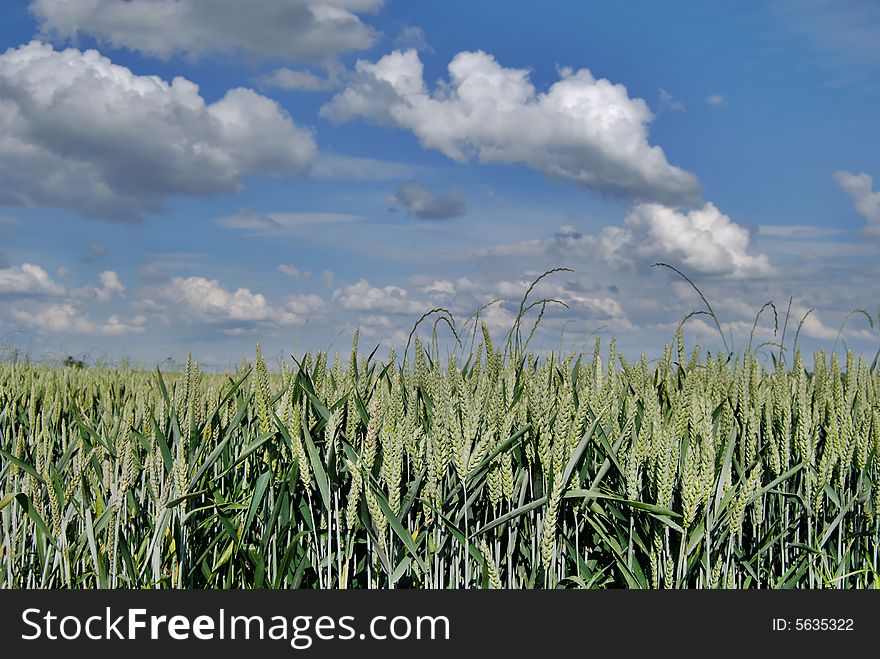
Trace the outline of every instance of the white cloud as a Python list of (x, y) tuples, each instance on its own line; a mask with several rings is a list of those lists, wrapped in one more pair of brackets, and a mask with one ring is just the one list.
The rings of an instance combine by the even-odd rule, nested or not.
[(383, 315), (368, 315), (359, 317), (351, 324), (358, 327), (362, 338), (371, 339), (386, 347), (394, 346), (401, 350), (406, 346), (409, 335), (409, 328), (403, 328), (403, 324)]
[(625, 266), (646, 265), (655, 260), (664, 260), (697, 273), (743, 277), (771, 275), (774, 271), (766, 255), (752, 253), (749, 232), (722, 213), (711, 202), (686, 212), (658, 204), (638, 204), (632, 207), (623, 227), (607, 226), (595, 234), (582, 234), (570, 225), (562, 226), (552, 238), (497, 245), (477, 251), (477, 256), (525, 257), (541, 255), (558, 259), (562, 258), (571, 263), (599, 262), (618, 269)]
[(493, 334), (497, 334), (509, 331), (513, 325), (515, 318), (514, 314), (501, 305), (496, 303), (487, 307), (480, 312), (480, 321), (485, 323), (487, 327)]
[(244, 53), (253, 57), (299, 61), (312, 61), (371, 46), (377, 36), (374, 30), (360, 19), (359, 14), (378, 11), (384, 0), (185, 0), (32, 0), (30, 8), (45, 33), (73, 39), (82, 34), (90, 35), (102, 42), (165, 58), (181, 53), (194, 57), (215, 53), (233, 54)]
[(65, 292), (64, 287), (54, 282), (45, 270), (37, 265), (26, 263), (19, 266), (15, 266), (0, 269), (0, 295), (29, 296), (62, 296)]
[(51, 46), (36, 41), (0, 54), (0, 178), (5, 182), (0, 193), (0, 205), (45, 205), (71, 208), (84, 215), (115, 220), (131, 220), (161, 209), (169, 195), (205, 195), (237, 191), (246, 177), (265, 175), (303, 175), (317, 148), (310, 132), (298, 127), (277, 103), (246, 88), (232, 89), (215, 103), (206, 103), (195, 84), (179, 76), (169, 83), (156, 76), (139, 76), (92, 50), (54, 50)]
[(302, 294), (300, 295), (293, 295), (286, 298), (282, 306), (283, 313), (292, 315), (292, 317), (288, 322), (292, 324), (299, 323), (308, 318), (315, 317), (320, 317), (326, 310), (326, 303), (320, 296), (313, 294)]
[(115, 315), (111, 315), (99, 329), (100, 333), (108, 335), (120, 335), (132, 333), (140, 333), (144, 331), (144, 325), (147, 319), (142, 315), (138, 315), (129, 321), (124, 320)]
[(452, 281), (446, 280), (433, 280), (420, 287), (421, 291), (426, 294), (442, 298), (451, 297), (456, 294), (456, 286)]
[(231, 292), (217, 280), (212, 280), (202, 277), (174, 277), (163, 291), (163, 295), (170, 300), (180, 304), (180, 310), (186, 315), (191, 315), (208, 322), (216, 321), (221, 322), (232, 320), (249, 322), (267, 320), (272, 316), (273, 310), (264, 296), (243, 287)]
[(720, 94), (714, 93), (706, 96), (705, 100), (708, 105), (713, 106), (719, 106), (725, 104), (725, 98)]
[[(629, 236), (623, 236), (622, 243), (638, 255), (673, 260), (699, 273), (729, 275), (737, 277), (772, 274), (772, 269), (766, 255), (753, 255), (749, 253), (750, 239), (748, 231), (721, 212), (711, 203), (706, 203), (703, 207), (684, 212), (657, 204), (640, 204), (633, 207), (625, 222)], [(612, 233), (606, 235), (606, 239), (619, 237)]]
[[(802, 319), (801, 334), (827, 342), (837, 339), (840, 331), (840, 338), (876, 339), (876, 334), (864, 329), (858, 329), (849, 325), (857, 323), (858, 315), (841, 331), (839, 327), (835, 329), (822, 321), (822, 312), (815, 310), (810, 312), (802, 300), (792, 305), (791, 314), (792, 322), (799, 324)], [(862, 322), (866, 324), (865, 319), (861, 318)]]
[(564, 301), (572, 306), (579, 307), (587, 311), (591, 312), (592, 317), (605, 318), (621, 318), (625, 316), (624, 312), (618, 301), (611, 297), (603, 296), (587, 296), (574, 293), (570, 293), (562, 296)]
[(374, 63), (358, 61), (354, 79), (321, 110), (321, 115), (339, 123), (357, 117), (413, 131), (425, 147), (438, 150), (460, 163), (476, 157), (482, 163), (517, 163), (594, 190), (632, 198), (676, 204), (693, 203), (699, 198), (699, 182), (694, 175), (669, 164), (662, 149), (648, 144), (647, 127), (654, 117), (643, 100), (630, 98), (625, 86), (594, 78), (588, 70), (560, 70), (561, 79), (541, 94), (531, 84), (527, 70), (504, 68), (485, 52), (461, 52), (449, 63), (449, 83), (441, 82), (432, 94), (423, 80), (423, 67), (416, 50), (395, 51)]
[(99, 275), (100, 286), (94, 289), (100, 302), (107, 302), (115, 295), (123, 295), (125, 291), (125, 287), (120, 280), (117, 274), (113, 271), (104, 271)]
[(313, 315), (319, 314), (324, 308), (325, 303), (320, 297), (313, 295), (292, 296), (279, 306), (272, 306), (265, 296), (242, 287), (233, 291), (225, 287), (221, 282), (201, 277), (174, 277), (160, 289), (159, 295), (174, 305), (174, 309), (185, 319), (192, 322), (240, 327), (252, 327), (258, 325), (296, 325), (304, 322)]
[(110, 316), (104, 323), (96, 323), (88, 318), (72, 304), (68, 302), (61, 304), (53, 304), (34, 312), (16, 309), (12, 309), (12, 315), (17, 321), (36, 328), (44, 332), (55, 333), (67, 333), (101, 335), (120, 335), (143, 332), (146, 320), (143, 315), (139, 315), (127, 322), (115, 315)]
[(466, 211), (464, 196), (458, 189), (454, 188), (441, 195), (436, 194), (429, 188), (414, 180), (410, 180), (399, 184), (389, 200), (392, 204), (402, 206), (409, 214), (425, 220), (438, 220), (449, 219), (462, 216)]
[(217, 226), (228, 229), (247, 230), (252, 231), (260, 235), (275, 236), (296, 233), (309, 226), (336, 224), (363, 221), (363, 216), (349, 214), (317, 212), (288, 212), (256, 213), (244, 210), (234, 215), (221, 217), (214, 221)]
[(880, 236), (880, 191), (873, 191), (873, 178), (868, 174), (863, 172), (856, 174), (842, 170), (834, 172), (833, 176), (838, 185), (851, 197), (856, 211), (866, 220), (867, 224), (864, 231), (868, 234)]
[(295, 279), (299, 279), (302, 273), (294, 266), (286, 264), (282, 264), (278, 266), (278, 271), (290, 277)]
[(406, 314), (418, 314), (429, 310), (431, 306), (410, 297), (406, 289), (392, 285), (385, 286), (380, 288), (372, 286), (366, 279), (361, 279), (357, 283), (343, 286), (335, 290), (332, 296), (333, 300), (346, 310)]

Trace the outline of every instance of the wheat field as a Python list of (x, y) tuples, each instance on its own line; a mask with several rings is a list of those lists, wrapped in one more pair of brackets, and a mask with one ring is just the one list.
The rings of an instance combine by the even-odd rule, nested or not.
[(658, 361), (626, 361), (612, 342), (585, 355), (527, 354), (516, 332), (502, 350), (475, 324), (468, 354), (442, 354), (437, 342), (414, 341), (405, 354), (382, 360), (359, 353), (356, 332), (350, 355), (306, 354), (270, 371), (257, 345), (255, 360), (225, 374), (205, 374), (190, 360), (184, 372), (42, 366), (24, 363), (0, 365), (0, 587), (22, 588), (877, 588), (880, 505), (880, 372), (859, 356), (815, 353), (809, 372), (799, 352), (768, 366), (751, 350), (737, 356), (685, 351), (680, 332)]

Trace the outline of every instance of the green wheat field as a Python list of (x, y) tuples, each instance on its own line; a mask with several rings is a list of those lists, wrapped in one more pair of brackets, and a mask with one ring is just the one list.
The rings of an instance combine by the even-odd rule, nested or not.
[(18, 588), (877, 588), (880, 506), (880, 371), (853, 353), (812, 354), (809, 371), (797, 350), (787, 364), (782, 350), (768, 364), (749, 348), (740, 355), (685, 350), (680, 330), (659, 360), (629, 362), (616, 352), (613, 340), (586, 355), (530, 354), (517, 322), (504, 346), (496, 346), (476, 318), (458, 353), (442, 352), (435, 330), (449, 316), (438, 309), (431, 344), (416, 340), (384, 361), (359, 352), (356, 332), (350, 357), (309, 352), (270, 371), (257, 345), (255, 359), (226, 374), (206, 374), (190, 359), (184, 372), (46, 366), (23, 362), (0, 365), (0, 587)]

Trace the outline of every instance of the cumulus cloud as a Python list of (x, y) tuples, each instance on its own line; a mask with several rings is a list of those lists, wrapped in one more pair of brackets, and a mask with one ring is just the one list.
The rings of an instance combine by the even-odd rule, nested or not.
[(195, 57), (216, 53), (232, 54), (243, 53), (253, 57), (294, 61), (316, 61), (346, 52), (368, 48), (375, 42), (376, 31), (361, 20), (360, 14), (375, 12), (383, 6), (383, 0), (186, 0), (31, 0), (30, 9), (45, 33), (74, 40), (78, 35), (89, 35), (105, 43), (164, 58), (179, 54)]
[(102, 302), (108, 302), (116, 295), (122, 296), (125, 292), (125, 288), (118, 276), (114, 271), (104, 271), (99, 276), (100, 286), (94, 289), (98, 300)]
[(233, 291), (224, 286), (219, 280), (196, 277), (174, 277), (161, 288), (159, 294), (164, 300), (173, 304), (176, 312), (189, 322), (212, 324), (236, 328), (245, 328), (263, 325), (295, 325), (303, 323), (310, 317), (322, 313), (326, 303), (317, 295), (300, 295), (288, 297), (281, 305), (272, 305), (265, 296), (242, 287)]
[(522, 241), (518, 243), (500, 244), (481, 250), (476, 254), (486, 256), (522, 257), (541, 255), (591, 262), (601, 261), (615, 268), (649, 263), (655, 260), (667, 261), (700, 274), (729, 276), (738, 278), (771, 275), (774, 271), (767, 256), (753, 253), (748, 230), (734, 222), (710, 202), (699, 208), (684, 211), (657, 204), (638, 204), (632, 207), (623, 226), (607, 226), (595, 234), (583, 234), (570, 225), (562, 226), (551, 239)]
[(317, 149), (311, 132), (298, 127), (277, 103), (246, 88), (231, 89), (215, 103), (206, 103), (195, 84), (179, 76), (170, 83), (156, 76), (138, 76), (93, 50), (54, 50), (51, 46), (36, 41), (0, 54), (0, 178), (5, 182), (0, 192), (0, 205), (44, 205), (71, 208), (86, 216), (123, 221), (140, 219), (145, 213), (158, 212), (170, 195), (206, 195), (237, 191), (246, 177), (265, 175), (298, 176), (305, 172)]
[(714, 93), (706, 96), (705, 99), (706, 103), (711, 106), (719, 106), (725, 104), (725, 98), (720, 94)]
[(873, 178), (868, 174), (863, 172), (856, 174), (842, 170), (834, 172), (833, 176), (838, 185), (849, 195), (853, 202), (855, 209), (866, 221), (865, 234), (880, 236), (880, 191), (873, 191)]
[(54, 282), (45, 270), (37, 265), (26, 263), (19, 266), (0, 268), (0, 296), (62, 296), (65, 292), (64, 287)]
[(278, 271), (294, 279), (300, 279), (301, 273), (299, 269), (292, 265), (286, 264), (282, 264), (278, 266)]
[(767, 275), (773, 271), (766, 255), (754, 255), (750, 253), (750, 238), (747, 230), (734, 222), (711, 203), (707, 203), (702, 207), (685, 212), (656, 204), (640, 204), (635, 206), (625, 220), (627, 234), (606, 233), (605, 239), (618, 239), (621, 247), (629, 249), (640, 256), (674, 260), (698, 273), (743, 276)]
[(423, 66), (416, 50), (392, 52), (375, 63), (359, 60), (353, 80), (321, 110), (322, 116), (339, 123), (356, 117), (412, 131), (426, 148), (436, 149), (460, 163), (475, 158), (484, 163), (515, 163), (529, 166), (549, 176), (564, 179), (596, 191), (636, 199), (683, 205), (699, 200), (699, 182), (694, 175), (668, 163), (662, 148), (648, 144), (648, 126), (654, 117), (644, 100), (631, 98), (624, 86), (594, 77), (588, 70), (560, 69), (561, 78), (545, 92), (538, 92), (529, 80), (528, 70), (502, 67), (491, 55), (483, 52), (459, 52), (449, 64), (449, 82), (441, 82), (432, 94), (423, 79)]
[(830, 326), (823, 321), (824, 312), (807, 307), (805, 301), (801, 299), (794, 302), (791, 309), (791, 317), (798, 320), (800, 327), (801, 334), (826, 342), (835, 340), (839, 337), (845, 339), (863, 339), (876, 340), (876, 333), (857, 326), (860, 319), (862, 325), (867, 325), (864, 318), (855, 317), (849, 324), (842, 328)]
[(625, 315), (619, 302), (614, 298), (607, 296), (591, 296), (574, 293), (570, 293), (563, 296), (569, 305), (579, 307), (590, 312), (592, 317), (601, 318), (623, 318)]
[(420, 289), (423, 293), (441, 298), (453, 297), (456, 293), (456, 286), (454, 282), (447, 280), (433, 280), (424, 284)]
[(334, 291), (332, 299), (345, 309), (352, 311), (405, 314), (412, 314), (423, 313), (431, 308), (425, 303), (411, 298), (406, 289), (392, 285), (381, 287), (372, 286), (366, 279), (360, 279), (357, 283), (343, 286)]
[(432, 220), (450, 219), (464, 215), (466, 211), (464, 196), (458, 189), (454, 188), (441, 195), (437, 195), (429, 188), (414, 180), (410, 180), (399, 184), (390, 198), (390, 202), (395, 205), (402, 206), (409, 214), (421, 219)]
[(102, 323), (97, 323), (91, 320), (72, 304), (68, 303), (49, 305), (36, 311), (13, 309), (11, 314), (17, 321), (47, 333), (67, 333), (97, 335), (120, 335), (143, 332), (146, 319), (143, 315), (139, 315), (130, 320), (124, 320), (113, 314)]

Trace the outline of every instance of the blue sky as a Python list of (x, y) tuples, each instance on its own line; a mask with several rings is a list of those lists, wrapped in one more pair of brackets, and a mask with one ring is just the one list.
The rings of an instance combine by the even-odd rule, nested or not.
[[(484, 2), (405, 3), (376, 0), (131, 0), (12, 0), (0, 13), (0, 351), (18, 348), (39, 356), (156, 362), (193, 353), (205, 366), (222, 368), (253, 352), (257, 340), (270, 355), (321, 347), (345, 352), (355, 326), (367, 344), (402, 345), (417, 317), (433, 307), (450, 308), (460, 324), (477, 308), (500, 297), (482, 316), (499, 338), (507, 331), (529, 281), (554, 266), (573, 269), (544, 279), (535, 294), (567, 303), (549, 308), (534, 348), (590, 349), (594, 333), (615, 338), (625, 352), (657, 355), (683, 316), (702, 304), (689, 286), (651, 263), (668, 262), (694, 278), (716, 308), (735, 347), (744, 348), (757, 311), (770, 299), (783, 316), (791, 298), (792, 327), (809, 311), (799, 341), (807, 349), (830, 348), (848, 311), (864, 307), (879, 324), (880, 154), (876, 119), (880, 105), (880, 5), (866, 0), (698, 3)], [(840, 333), (845, 344), (873, 357), (880, 334), (859, 314)], [(688, 339), (714, 349), (721, 345), (712, 327), (699, 316), (688, 322)], [(767, 314), (756, 332), (757, 341), (780, 341)]]

